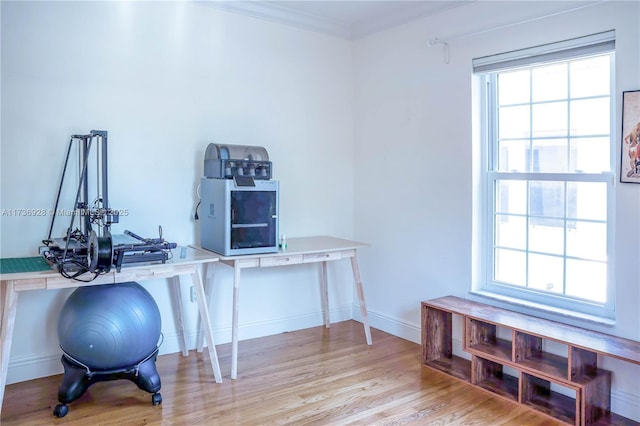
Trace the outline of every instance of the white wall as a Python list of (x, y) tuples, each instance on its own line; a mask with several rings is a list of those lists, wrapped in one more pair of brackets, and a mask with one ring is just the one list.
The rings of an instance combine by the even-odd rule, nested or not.
[[(466, 297), (472, 281), (474, 197), (473, 165), (471, 59), (613, 29), (616, 33), (616, 105), (620, 105), (622, 91), (640, 89), (640, 2), (603, 2), (583, 8), (584, 2), (476, 2), (363, 39), (355, 43), (356, 115), (355, 187), (356, 207), (355, 237), (372, 242), (372, 248), (361, 256), (362, 268), (368, 276), (367, 299), (373, 325), (418, 342), (420, 325), (419, 301), (451, 294)], [(640, 185), (617, 183), (616, 188), (616, 241), (613, 265), (616, 271), (616, 326), (608, 328), (585, 323), (579, 325), (640, 341), (640, 265), (638, 254), (640, 235)], [(640, 368), (606, 360), (605, 367), (613, 369), (613, 410), (640, 421)], [(436, 37), (449, 43), (449, 64), (445, 63), (443, 46), (428, 47), (427, 41)], [(616, 165), (620, 168), (620, 135), (616, 133)], [(620, 133), (621, 113), (618, 109), (615, 128)], [(568, 8), (577, 9), (569, 13), (558, 13)]]
[[(199, 228), (193, 217), (197, 198), (195, 189), (203, 172), (203, 158), (208, 142), (265, 146), (274, 165), (274, 178), (281, 181), (281, 230), (289, 236), (330, 235), (351, 239), (353, 230), (353, 92), (352, 47), (350, 42), (230, 13), (192, 2), (2, 2), (1, 209), (53, 209), (69, 136), (99, 128), (109, 132), (110, 206), (130, 211), (112, 230), (116, 233), (129, 230), (146, 237), (155, 237), (160, 224), (167, 240), (184, 245), (199, 242)], [(241, 292), (240, 339), (322, 324), (317, 269), (310, 266), (244, 271)], [(8, 379), (9, 383), (61, 372), (56, 330), (57, 315), (69, 291), (36, 291), (20, 294)], [(34, 256), (48, 229), (50, 217), (3, 216), (0, 224), (2, 257)], [(216, 343), (230, 342), (232, 269), (220, 265), (215, 278), (215, 298), (210, 305)], [(335, 283), (351, 283), (350, 264), (345, 260), (329, 266), (330, 302), (334, 321), (352, 318), (352, 289)], [(142, 283), (152, 292), (162, 311), (165, 340), (161, 354), (178, 350), (166, 279)], [(188, 299), (189, 283), (181, 285), (189, 313), (186, 326), (193, 345), (195, 341), (196, 308)]]

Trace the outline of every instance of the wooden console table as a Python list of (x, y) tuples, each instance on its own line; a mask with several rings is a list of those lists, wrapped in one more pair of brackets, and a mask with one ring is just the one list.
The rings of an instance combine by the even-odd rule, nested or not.
[[(369, 246), (363, 243), (326, 236), (293, 238), (287, 240), (288, 246), (286, 250), (275, 253), (241, 255), (237, 256), (220, 256), (220, 263), (230, 266), (234, 268), (233, 312), (232, 317), (232, 356), (231, 379), (237, 379), (238, 334), (239, 293), (241, 269), (256, 268), (313, 263), (321, 263), (321, 277), (320, 281), (321, 289), (321, 302), (325, 327), (330, 328), (328, 301), (327, 270), (327, 262), (350, 258), (355, 285), (358, 296), (366, 340), (368, 345), (372, 344), (371, 332), (369, 327), (364, 293), (356, 253), (357, 249)], [(207, 265), (206, 284), (205, 284), (207, 296), (211, 293), (214, 265)], [(202, 340), (198, 338), (197, 348), (202, 351)]]
[[(109, 284), (165, 278), (173, 278), (172, 296), (177, 312), (176, 318), (178, 331), (181, 335), (182, 351), (184, 356), (188, 354), (184, 338), (182, 302), (180, 296), (178, 276), (189, 275), (197, 295), (197, 302), (201, 321), (205, 326), (205, 336), (209, 350), (211, 364), (216, 382), (221, 384), (222, 378), (214, 341), (203, 284), (200, 274), (200, 265), (216, 262), (219, 258), (214, 254), (191, 248), (179, 247), (173, 250), (174, 257), (165, 263), (142, 263), (135, 266), (125, 266), (118, 272), (113, 271), (99, 276), (93, 281), (85, 282), (64, 278), (55, 270), (35, 272), (0, 273), (0, 305), (2, 309), (0, 333), (1, 342), (0, 351), (1, 376), (0, 381), (0, 413), (6, 384), (9, 359), (12, 343), (19, 292), (46, 289), (57, 289)], [(86, 274), (78, 278), (86, 279), (93, 274)]]
[[(640, 342), (551, 321), (451, 296), (421, 302), (422, 330), (422, 362), (424, 366), (444, 372), (500, 397), (529, 407), (552, 418), (573, 425), (640, 424), (610, 412), (611, 382), (612, 373), (597, 366), (599, 357), (610, 357), (640, 366)], [(453, 329), (452, 320), (454, 316), (462, 321), (462, 350), (471, 354), (471, 360), (452, 354)], [(545, 351), (545, 341), (559, 343), (565, 353), (560, 355)]]

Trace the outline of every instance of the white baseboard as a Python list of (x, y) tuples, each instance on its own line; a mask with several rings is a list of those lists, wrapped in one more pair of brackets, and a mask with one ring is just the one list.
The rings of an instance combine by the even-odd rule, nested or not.
[[(416, 343), (421, 343), (420, 331), (420, 327), (394, 318), (382, 315), (368, 310), (367, 314), (370, 326), (406, 340)], [(355, 304), (353, 306), (353, 319), (362, 323), (362, 318), (359, 305)]]
[(7, 375), (7, 384), (11, 384), (34, 379), (63, 373), (63, 368), (60, 359), (63, 352), (52, 354), (40, 354), (16, 358), (11, 358), (9, 363)]
[(611, 410), (613, 412), (638, 422), (640, 422), (640, 397), (626, 392), (612, 390), (611, 395)]

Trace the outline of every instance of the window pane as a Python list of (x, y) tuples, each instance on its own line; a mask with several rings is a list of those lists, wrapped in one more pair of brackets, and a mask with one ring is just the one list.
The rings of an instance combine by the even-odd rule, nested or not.
[(529, 288), (549, 292), (562, 294), (564, 291), (563, 284), (564, 280), (563, 257), (541, 255), (537, 254), (529, 254), (529, 272), (528, 276)]
[(566, 281), (567, 285), (566, 292), (567, 295), (595, 302), (602, 303), (606, 303), (607, 272), (605, 263), (567, 259), (567, 272)]
[(532, 72), (532, 100), (535, 102), (564, 99), (568, 98), (568, 84), (567, 63), (562, 63), (534, 68)]
[(538, 252), (562, 255), (564, 254), (564, 221), (557, 219), (548, 219), (545, 221), (536, 225), (536, 221), (532, 221), (529, 226), (529, 250)]
[(575, 136), (580, 135), (590, 136), (595, 135), (608, 135), (610, 131), (610, 114), (609, 97), (574, 101), (570, 104), (571, 111), (570, 116), (571, 124), (570, 122), (571, 135)]
[(564, 182), (546, 181), (529, 181), (529, 214), (537, 217), (532, 219), (532, 223), (537, 224), (546, 223), (545, 218), (563, 218), (565, 201), (564, 186)]
[(529, 140), (507, 140), (499, 142), (498, 164), (498, 170), (503, 171), (519, 171), (521, 172), (528, 171), (529, 157)]
[(530, 134), (529, 107), (527, 106), (514, 106), (510, 107), (499, 107), (499, 139), (518, 138), (528, 138)]
[(528, 103), (530, 100), (530, 70), (522, 70), (518, 71), (500, 73), (498, 77), (499, 97), (499, 105), (515, 104), (520, 103)]
[(605, 95), (610, 95), (610, 59), (608, 55), (604, 55), (571, 62), (570, 67), (570, 74), (571, 78), (570, 85), (570, 94), (572, 98)]
[(571, 182), (567, 184), (569, 196), (573, 198), (570, 202), (576, 207), (573, 209), (568, 209), (567, 213), (567, 217), (572, 218), (607, 221), (607, 188), (606, 183), (600, 182)]
[(601, 137), (599, 138), (579, 138), (570, 140), (571, 149), (570, 152), (570, 172), (577, 171), (588, 173), (597, 173), (610, 170), (610, 137)]
[(567, 135), (567, 102), (563, 101), (561, 102), (555, 102), (539, 104), (532, 105), (532, 137), (554, 137)]
[(502, 180), (496, 182), (496, 206), (495, 208), (497, 213), (526, 214), (527, 209), (526, 188), (526, 182), (520, 181)]
[(525, 249), (526, 235), (526, 218), (524, 217), (504, 215), (496, 215), (495, 231), (495, 245), (500, 247), (521, 249)]
[(602, 223), (575, 221), (570, 221), (567, 225), (567, 256), (576, 257), (593, 260), (606, 261), (607, 238), (606, 231), (606, 224)]
[(501, 249), (495, 249), (495, 275), (494, 279), (499, 282), (506, 283), (522, 287), (526, 286), (526, 257), (524, 252)]
[(543, 139), (543, 140), (533, 140), (532, 164), (529, 171), (546, 173), (563, 172), (568, 172), (568, 143), (566, 139)]

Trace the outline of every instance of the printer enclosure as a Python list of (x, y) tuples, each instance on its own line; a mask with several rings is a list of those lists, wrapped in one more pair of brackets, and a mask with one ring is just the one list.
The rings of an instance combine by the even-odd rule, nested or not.
[(250, 186), (239, 185), (234, 179), (225, 179), (202, 177), (201, 182), (201, 207), (200, 211), (201, 233), (201, 247), (226, 256), (278, 252), (279, 222), (278, 218), (279, 210), (279, 182), (274, 180), (254, 180)]

